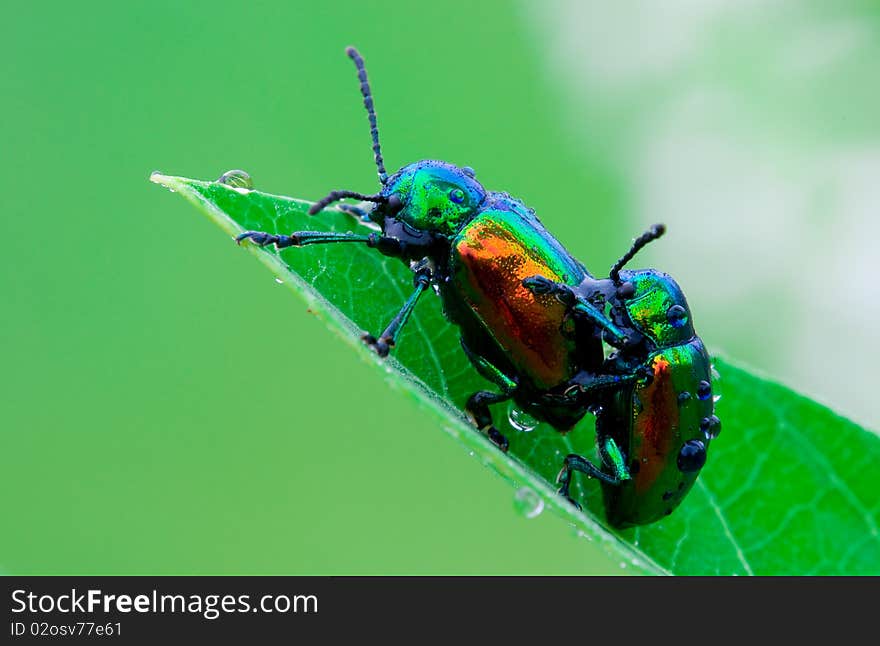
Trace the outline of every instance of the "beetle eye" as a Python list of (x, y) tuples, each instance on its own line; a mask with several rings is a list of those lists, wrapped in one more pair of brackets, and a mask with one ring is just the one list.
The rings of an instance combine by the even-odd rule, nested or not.
[(393, 194), (388, 199), (386, 203), (386, 208), (388, 212), (392, 215), (394, 215), (402, 209), (403, 203), (397, 195)]
[(449, 193), (449, 197), (451, 201), (457, 204), (462, 204), (465, 198), (465, 194), (463, 190), (458, 188), (454, 188)]

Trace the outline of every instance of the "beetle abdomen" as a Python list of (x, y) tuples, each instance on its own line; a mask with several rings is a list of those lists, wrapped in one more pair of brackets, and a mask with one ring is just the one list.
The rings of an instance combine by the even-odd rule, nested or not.
[(480, 214), (461, 231), (453, 243), (451, 263), (451, 279), (464, 304), (474, 312), (487, 332), (510, 359), (520, 376), (528, 379), (536, 387), (546, 389), (568, 380), (577, 368), (573, 364), (575, 345), (573, 336), (565, 331), (565, 307), (553, 296), (534, 294), (523, 286), (522, 281), (530, 276), (541, 275), (555, 281), (573, 285), (579, 284), (584, 278), (583, 269), (543, 228), (513, 211), (491, 210)]
[(709, 390), (700, 384), (710, 384), (710, 360), (701, 340), (695, 336), (690, 342), (654, 353), (645, 364), (653, 370), (653, 378), (633, 389), (616, 393), (613, 404), (599, 415), (596, 428), (600, 434), (612, 436), (624, 452), (632, 479), (615, 486), (603, 486), (608, 520), (615, 526), (639, 525), (652, 522), (671, 512), (681, 501), (692, 487), (705, 460), (709, 439), (706, 433), (706, 420), (712, 419), (714, 404)]

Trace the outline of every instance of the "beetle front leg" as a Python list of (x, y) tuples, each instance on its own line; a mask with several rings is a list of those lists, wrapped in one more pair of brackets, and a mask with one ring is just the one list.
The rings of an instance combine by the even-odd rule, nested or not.
[(619, 389), (624, 386), (631, 385), (643, 380), (649, 380), (653, 374), (648, 368), (642, 367), (631, 373), (618, 375), (612, 373), (596, 374), (581, 372), (572, 379), (569, 389), (581, 393), (585, 398), (593, 400), (602, 393)]
[(581, 317), (586, 318), (606, 333), (606, 338), (617, 347), (626, 346), (630, 341), (626, 334), (592, 303), (576, 294), (570, 286), (553, 281), (543, 276), (535, 275), (522, 280), (522, 285), (535, 294), (549, 294), (553, 295), (566, 306), (568, 312)]
[(312, 231), (299, 231), (286, 235), (273, 234), (259, 231), (245, 231), (236, 237), (236, 243), (240, 244), (247, 239), (261, 248), (272, 244), (278, 249), (290, 247), (300, 247), (313, 244), (351, 243), (361, 243), (376, 249), (385, 255), (398, 257), (402, 254), (403, 244), (395, 238), (384, 236), (374, 233), (363, 235), (345, 233)]
[(387, 356), (391, 348), (395, 345), (401, 329), (407, 322), (421, 295), (431, 283), (431, 272), (427, 267), (423, 266), (416, 270), (414, 281), (414, 291), (382, 333), (377, 340), (372, 334), (366, 334), (361, 337), (366, 344), (373, 348), (376, 353), (381, 357)]
[[(346, 233), (311, 231), (300, 231), (285, 235), (273, 234), (257, 231), (245, 231), (235, 238), (238, 245), (247, 240), (261, 247), (272, 245), (279, 249), (317, 244), (350, 243), (361, 243), (375, 249), (386, 256), (399, 257), (403, 254), (404, 244), (396, 238), (377, 234), (359, 235)], [(363, 340), (376, 351), (379, 356), (384, 357), (388, 355), (390, 348), (394, 346), (401, 329), (407, 322), (420, 296), (430, 284), (432, 275), (430, 269), (424, 264), (415, 269), (414, 291), (382, 333), (378, 339), (369, 333), (362, 336)]]

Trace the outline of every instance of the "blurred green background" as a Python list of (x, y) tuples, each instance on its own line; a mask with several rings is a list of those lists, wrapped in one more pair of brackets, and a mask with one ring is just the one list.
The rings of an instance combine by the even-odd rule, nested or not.
[(641, 255), (642, 263), (671, 271), (686, 288), (699, 331), (707, 343), (876, 428), (880, 417), (867, 400), (880, 311), (874, 275), (880, 220), (880, 87), (877, 83), (880, 17), (876, 2), (713, 2), (675, 3), (486, 2), (84, 3), (74, 6), (18, 5), (0, 25), (2, 79), (3, 273), (0, 481), (4, 503), (0, 571), (8, 573), (209, 573), (266, 574), (617, 573), (626, 570), (549, 513), (528, 521), (514, 511), (512, 489), (423, 419), (415, 402), (387, 389), (372, 367), (356, 359), (291, 293), (184, 201), (147, 182), (151, 170), (203, 178), (244, 167), (262, 190), (315, 199), (334, 187), (370, 191), (376, 187), (365, 117), (345, 45), (356, 44), (368, 61), (388, 168), (426, 157), (474, 166), (486, 187), (510, 191), (530, 204), (571, 251), (599, 274), (653, 221), (667, 222), (670, 235)]

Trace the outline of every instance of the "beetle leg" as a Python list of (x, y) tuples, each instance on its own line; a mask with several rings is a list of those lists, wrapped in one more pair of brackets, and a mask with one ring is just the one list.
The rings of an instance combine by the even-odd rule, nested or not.
[(495, 393), (488, 391), (478, 391), (469, 398), (464, 409), (469, 413), (478, 429), (486, 434), (492, 442), (496, 444), (503, 452), (508, 452), (509, 440), (494, 426), (489, 405), (506, 401), (511, 397), (511, 393)]
[(258, 231), (246, 231), (236, 237), (236, 241), (239, 245), (246, 239), (260, 247), (275, 245), (277, 249), (292, 247), (299, 247), (314, 244), (345, 243), (365, 243), (368, 247), (376, 249), (385, 255), (392, 256), (400, 256), (403, 246), (401, 242), (395, 238), (384, 236), (374, 233), (363, 235), (344, 233), (313, 231), (300, 231), (285, 235), (272, 234)]
[(431, 272), (427, 267), (423, 266), (416, 270), (414, 281), (414, 291), (382, 333), (377, 340), (372, 334), (366, 334), (361, 337), (366, 344), (373, 348), (380, 357), (384, 357), (388, 355), (390, 348), (394, 346), (401, 329), (407, 322), (421, 295), (431, 283)]
[(567, 285), (553, 281), (541, 275), (535, 275), (523, 279), (522, 285), (531, 291), (536, 294), (553, 294), (566, 306), (571, 307), (576, 303), (577, 298), (572, 289)]
[(479, 430), (485, 433), (502, 451), (506, 452), (510, 442), (494, 425), (488, 405), (509, 400), (512, 396), (517, 387), (517, 383), (489, 361), (469, 348), (463, 339), (460, 339), (461, 346), (466, 355), (479, 374), (499, 387), (503, 391), (499, 394), (488, 391), (479, 391), (470, 397), (465, 407)]
[(604, 391), (617, 389), (622, 386), (632, 384), (642, 379), (648, 378), (644, 370), (640, 369), (633, 373), (621, 375), (609, 374), (607, 373), (594, 375), (589, 373), (579, 373), (572, 381), (573, 385), (583, 394), (594, 396)]
[(607, 438), (604, 443), (600, 444), (599, 451), (604, 461), (609, 464), (614, 471), (613, 475), (607, 473), (582, 456), (575, 454), (570, 454), (565, 458), (563, 466), (557, 477), (558, 493), (567, 499), (578, 508), (581, 506), (570, 497), (571, 472), (578, 471), (601, 480), (609, 484), (618, 485), (625, 480), (629, 480), (631, 477), (625, 465), (625, 461), (619, 448), (612, 438)]
[(523, 286), (536, 294), (551, 294), (556, 296), (558, 300), (564, 304), (569, 311), (576, 315), (588, 318), (597, 326), (608, 333), (614, 343), (622, 346), (627, 344), (629, 340), (622, 330), (617, 326), (601, 311), (594, 305), (584, 298), (576, 294), (570, 286), (550, 280), (539, 275), (526, 278), (522, 282)]
[(509, 377), (489, 361), (480, 355), (474, 352), (468, 347), (463, 338), (461, 338), (460, 343), (463, 350), (470, 361), (480, 375), (500, 388), (503, 393), (511, 395), (517, 386), (517, 382)]
[[(364, 235), (346, 233), (311, 231), (300, 231), (285, 235), (272, 234), (258, 231), (246, 231), (236, 237), (237, 244), (247, 240), (261, 247), (273, 245), (278, 249), (290, 247), (299, 247), (312, 244), (349, 243), (363, 243), (388, 256), (401, 256), (404, 246), (398, 239), (373, 233)], [(378, 355), (384, 357), (395, 344), (401, 328), (406, 324), (421, 295), (430, 284), (432, 274), (428, 267), (423, 264), (415, 269), (414, 291), (388, 325), (377, 340), (372, 334), (363, 334), (362, 339), (375, 350)]]
[(632, 479), (630, 473), (626, 465), (626, 460), (620, 448), (612, 437), (606, 437), (604, 440), (599, 442), (599, 452), (605, 464), (611, 467), (618, 484), (623, 481)]

